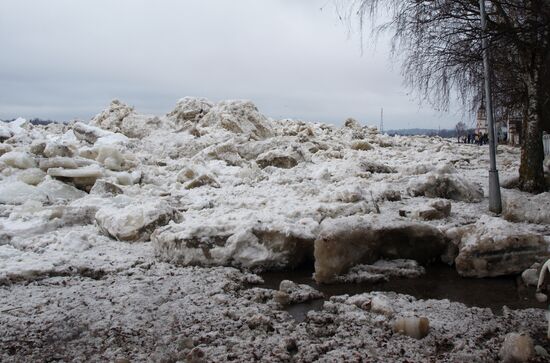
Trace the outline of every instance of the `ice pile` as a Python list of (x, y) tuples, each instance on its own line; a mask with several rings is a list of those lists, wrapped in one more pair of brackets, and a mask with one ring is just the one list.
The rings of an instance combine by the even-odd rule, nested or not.
[[(107, 241), (124, 253), (111, 268), (132, 260), (132, 250), (146, 250), (157, 259), (180, 265), (233, 266), (254, 270), (287, 269), (315, 259), (317, 281), (332, 282), (359, 264), (351, 273), (364, 274), (361, 266), (383, 259), (410, 259), (423, 263), (441, 259), (456, 264), (462, 275), (482, 276), (521, 271), (535, 262), (548, 245), (548, 195), (532, 196), (512, 191), (506, 194), (504, 217), (510, 222), (494, 217), (479, 216), (486, 210), (484, 194), (487, 161), (485, 149), (435, 137), (390, 137), (349, 118), (342, 127), (294, 120), (275, 120), (265, 117), (251, 101), (238, 100), (215, 103), (203, 98), (186, 97), (178, 101), (174, 110), (162, 116), (143, 115), (117, 99), (88, 123), (78, 121), (36, 127), (23, 119), (0, 123), (0, 244), (0, 264), (3, 276), (15, 276), (25, 261), (47, 261), (57, 255), (43, 246), (52, 246), (52, 233), (89, 233), (86, 268), (94, 264), (93, 253), (104, 254)], [(499, 149), (499, 168), (506, 175), (515, 173), (519, 155), (514, 148), (503, 146)], [(50, 267), (49, 272), (84, 267), (82, 258), (71, 258)], [(97, 256), (97, 267), (106, 261)], [(7, 261), (22, 260), (17, 266)]]
[(304, 284), (297, 284), (288, 280), (284, 280), (280, 282), (279, 290), (274, 293), (274, 297), (275, 301), (282, 305), (286, 305), (306, 302), (306, 301), (323, 298), (324, 296), (323, 294), (312, 287), (308, 285)]
[(359, 283), (368, 282), (372, 283), (390, 280), (392, 278), (414, 278), (422, 276), (425, 272), (425, 270), (416, 260), (397, 259), (395, 260), (379, 260), (372, 264), (363, 265), (363, 264), (356, 265), (350, 269), (345, 275), (336, 276), (331, 282), (342, 283)]
[(459, 252), (455, 260), (457, 270), (462, 276), (477, 277), (487, 277), (520, 273), (532, 265), (534, 261), (540, 260), (548, 256), (548, 245), (543, 236), (537, 233), (530, 231), (527, 227), (507, 222), (499, 218), (482, 216), (475, 224), (450, 230), (448, 235), (458, 244)]
[(351, 267), (358, 264), (372, 263), (382, 258), (387, 259), (412, 259), (424, 263), (436, 260), (444, 253), (447, 245), (444, 235), (439, 229), (430, 225), (395, 219), (389, 220), (376, 215), (370, 215), (363, 217), (348, 217), (337, 219), (325, 220), (321, 226), (321, 231), (315, 242), (315, 279), (319, 282), (330, 282)]

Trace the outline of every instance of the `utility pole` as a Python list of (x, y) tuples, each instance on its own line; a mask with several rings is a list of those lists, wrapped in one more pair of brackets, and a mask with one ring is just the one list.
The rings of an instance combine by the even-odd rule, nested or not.
[(480, 10), (482, 30), (482, 44), (485, 88), (485, 95), (487, 107), (486, 110), (488, 124), (489, 140), (490, 165), (489, 176), (489, 211), (499, 214), (502, 212), (502, 206), (498, 171), (496, 167), (496, 157), (495, 134), (491, 93), (490, 66), (487, 33), (487, 29), (485, 5), (485, 0), (480, 0)]
[(382, 134), (384, 132), (383, 115), (383, 108), (381, 108), (381, 112), (380, 123), (379, 132)]

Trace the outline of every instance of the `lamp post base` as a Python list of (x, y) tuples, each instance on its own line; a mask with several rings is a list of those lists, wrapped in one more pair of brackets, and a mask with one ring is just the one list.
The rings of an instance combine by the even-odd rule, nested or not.
[(500, 188), (498, 170), (489, 170), (489, 210), (494, 213), (499, 214), (502, 212), (502, 208)]

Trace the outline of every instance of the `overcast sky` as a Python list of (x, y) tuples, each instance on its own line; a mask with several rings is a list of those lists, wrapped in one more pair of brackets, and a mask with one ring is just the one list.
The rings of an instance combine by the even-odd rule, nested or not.
[(355, 117), (363, 123), (378, 124), (383, 106), (385, 128), (431, 127), (452, 128), (463, 116), (459, 113), (438, 113), (425, 106), (420, 109), (418, 101), (402, 86), (399, 66), (389, 63), (388, 40), (380, 39), (375, 46), (366, 38), (362, 55), (359, 35), (340, 22), (330, 0), (47, 0), (1, 0), (0, 5), (0, 120), (19, 116), (69, 120), (75, 118), (87, 120), (107, 106), (111, 99), (116, 98), (134, 106), (141, 113), (163, 114), (171, 110), (178, 99), (185, 96), (203, 96), (215, 101), (240, 98), (252, 99), (264, 114), (276, 118), (292, 118), (341, 124), (346, 117)]

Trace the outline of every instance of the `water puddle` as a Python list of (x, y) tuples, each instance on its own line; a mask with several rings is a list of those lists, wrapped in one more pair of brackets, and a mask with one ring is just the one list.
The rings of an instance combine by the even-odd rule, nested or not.
[[(265, 282), (261, 287), (273, 289), (278, 289), (279, 283), (283, 280), (290, 280), (300, 284), (307, 284), (324, 293), (327, 299), (334, 295), (351, 295), (374, 291), (392, 291), (413, 296), (418, 299), (448, 299), (455, 302), (460, 302), (471, 307), (491, 308), (495, 314), (502, 314), (502, 309), (505, 305), (512, 309), (539, 308), (546, 309), (546, 304), (535, 301), (535, 287), (526, 287), (519, 276), (510, 276), (480, 279), (460, 277), (454, 268), (443, 264), (438, 264), (426, 267), (426, 274), (420, 278), (410, 279), (403, 279), (395, 278), (387, 282), (377, 283), (363, 283), (357, 284), (351, 283), (324, 285), (316, 284), (312, 278), (313, 266), (306, 266), (293, 271), (273, 272), (268, 272), (261, 275)], [(303, 321), (308, 311), (321, 309), (324, 299), (320, 299), (290, 306), (285, 309), (298, 321)]]

